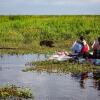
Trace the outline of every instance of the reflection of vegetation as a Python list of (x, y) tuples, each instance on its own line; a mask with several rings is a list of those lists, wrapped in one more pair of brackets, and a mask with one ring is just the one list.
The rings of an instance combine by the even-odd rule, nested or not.
[[(15, 85), (12, 85), (4, 87), (1, 88), (0, 86), (0, 100), (2, 99), (6, 100), (10, 99), (9, 100), (13, 99), (14, 100), (21, 100), (25, 98), (25, 99), (29, 98), (33, 98), (32, 95), (31, 91), (29, 90), (31, 89), (25, 88), (21, 88), (15, 86)], [(15, 98), (17, 99), (14, 99)]]
[[(76, 40), (81, 34), (86, 36), (87, 39), (90, 44), (96, 37), (100, 35), (99, 33), (100, 31), (100, 24), (99, 26), (100, 20), (100, 16), (0, 16), (0, 48), (16, 48), (16, 47), (20, 49), (20, 48), (27, 49), (31, 51), (33, 50), (35, 52), (47, 52), (56, 50), (61, 49), (69, 49), (70, 45), (72, 44), (73, 40)], [(53, 48), (48, 48), (40, 47), (39, 42), (42, 40), (53, 40), (55, 44), (55, 47)]]
[(98, 67), (96, 67), (88, 62), (87, 62), (83, 64), (75, 63), (77, 62), (73, 61), (70, 60), (65, 62), (61, 62), (55, 61), (57, 62), (53, 61), (43, 61), (39, 62), (41, 61), (37, 62), (33, 62), (32, 65), (33, 63), (33, 67), (27, 68), (24, 70), (22, 71), (36, 71), (40, 72), (45, 71), (50, 73), (54, 73), (52, 72), (57, 73), (65, 73), (70, 72), (74, 73), (87, 72), (91, 72), (95, 71), (100, 70), (100, 68)]
[(53, 73), (66, 73), (64, 74), (71, 72), (72, 77), (74, 77), (80, 80), (79, 83), (80, 81), (80, 86), (81, 88), (85, 88), (85, 84), (84, 79), (85, 81), (88, 77), (88, 74), (89, 72), (94, 73), (89, 77), (93, 77), (94, 81), (94, 87), (98, 89), (99, 91), (100, 89), (100, 67), (92, 65), (90, 62), (85, 62), (82, 64), (79, 63), (71, 59), (72, 60), (62, 62), (56, 61), (42, 61), (32, 62), (33, 68), (32, 66), (25, 69), (23, 71), (27, 72), (28, 71), (36, 71), (40, 73), (42, 72)]

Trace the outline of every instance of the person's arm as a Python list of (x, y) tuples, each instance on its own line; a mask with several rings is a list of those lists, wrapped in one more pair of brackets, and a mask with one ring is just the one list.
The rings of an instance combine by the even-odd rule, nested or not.
[(76, 41), (75, 41), (72, 46), (71, 49), (72, 51), (76, 43)]
[(90, 49), (89, 45), (87, 43), (88, 51), (90, 50)]
[(95, 40), (92, 46), (92, 49), (96, 48), (95, 47)]

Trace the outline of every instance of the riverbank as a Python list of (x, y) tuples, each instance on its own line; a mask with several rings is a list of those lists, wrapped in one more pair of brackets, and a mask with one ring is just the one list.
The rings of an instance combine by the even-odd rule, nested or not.
[(4, 45), (2, 43), (2, 46), (0, 46), (0, 54), (6, 54), (4, 53), (11, 54), (19, 54), (23, 53), (21, 54), (27, 53), (25, 54), (30, 53), (42, 53), (43, 55), (43, 53), (47, 54), (51, 53), (51, 54), (55, 52), (56, 51), (62, 51), (60, 50), (70, 51), (70, 47), (73, 41), (71, 41), (71, 43), (67, 40), (63, 40), (61, 41), (63, 42), (59, 41), (54, 42), (54, 47), (48, 47), (44, 45), (45, 46), (40, 46), (40, 43), (37, 41), (36, 41), (32, 44), (23, 44), (17, 45), (17, 44), (14, 46), (10, 45), (12, 44)]

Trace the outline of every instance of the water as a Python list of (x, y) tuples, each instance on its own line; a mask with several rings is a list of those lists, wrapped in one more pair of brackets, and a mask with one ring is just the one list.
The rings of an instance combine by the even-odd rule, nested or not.
[(22, 86), (26, 87), (31, 88), (34, 96), (35, 97), (34, 100), (100, 100), (100, 91), (98, 90), (94, 80), (91, 78), (89, 78), (83, 81), (80, 81), (80, 77), (73, 75), (73, 76), (70, 74), (60, 74), (54, 73), (50, 74), (45, 72), (46, 73), (28, 72), (22, 72), (22, 69), (26, 69), (24, 68), (29, 66), (25, 64), (28, 62), (35, 61), (44, 60), (46, 59), (46, 55), (40, 54), (26, 54), (24, 55), (4, 55), (0, 56), (0, 86), (8, 84), (8, 83), (17, 85), (18, 86)]

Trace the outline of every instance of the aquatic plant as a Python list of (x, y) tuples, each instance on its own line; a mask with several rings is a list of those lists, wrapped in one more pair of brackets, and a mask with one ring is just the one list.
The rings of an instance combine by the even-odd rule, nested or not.
[(9, 100), (7, 99), (12, 99), (16, 100), (13, 98), (17, 98), (17, 100), (22, 99), (24, 99), (25, 97), (25, 99), (29, 98), (33, 98), (32, 94), (30, 89), (22, 87), (23, 88), (19, 87), (15, 86), (17, 85), (6, 85), (8, 86), (0, 87), (0, 99)]
[(71, 60), (62, 62), (56, 61), (42, 61), (32, 62), (33, 68), (32, 66), (25, 69), (22, 71), (34, 71), (41, 72), (56, 73), (70, 73), (68, 72), (77, 73), (88, 72), (92, 72), (100, 70), (100, 67), (96, 67), (90, 63), (88, 62), (84, 62), (86, 63), (81, 64), (73, 60)]

